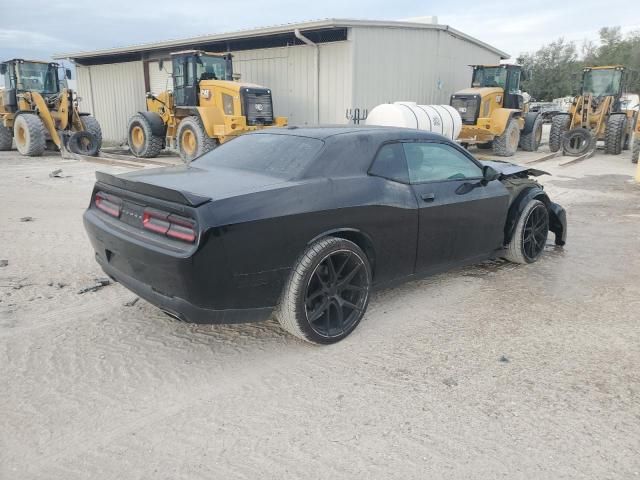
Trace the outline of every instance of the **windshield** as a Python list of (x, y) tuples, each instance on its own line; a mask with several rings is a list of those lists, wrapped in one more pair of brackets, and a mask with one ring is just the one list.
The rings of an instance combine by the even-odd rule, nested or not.
[(240, 136), (226, 143), (204, 155), (197, 160), (198, 165), (214, 166), (245, 170), (288, 179), (295, 178), (304, 172), (314, 159), (324, 144), (320, 139), (290, 135), (260, 133)]
[(620, 87), (622, 76), (622, 70), (604, 69), (602, 70), (589, 70), (584, 73), (583, 82), (583, 94), (591, 94), (597, 97), (602, 96), (611, 96), (617, 95), (620, 91)]
[(33, 91), (44, 94), (52, 94), (59, 93), (59, 87), (57, 79), (57, 66), (43, 63), (33, 63), (25, 62), (16, 64), (17, 70), (17, 89), (23, 91)]
[(472, 87), (499, 87), (505, 89), (507, 74), (507, 69), (500, 67), (479, 67), (474, 70), (472, 83)]
[(198, 81), (205, 80), (227, 80), (227, 62), (223, 57), (201, 55), (197, 57), (196, 77)]

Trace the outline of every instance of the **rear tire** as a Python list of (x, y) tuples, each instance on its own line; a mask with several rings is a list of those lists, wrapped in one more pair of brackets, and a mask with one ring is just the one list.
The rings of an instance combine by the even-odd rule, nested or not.
[(12, 130), (0, 124), (0, 151), (7, 151), (11, 150), (12, 146), (13, 138), (13, 134)]
[(640, 138), (636, 135), (632, 143), (632, 147), (631, 158), (632, 163), (637, 164), (640, 156)]
[(38, 116), (34, 114), (21, 114), (15, 119), (14, 126), (14, 136), (17, 148), (22, 155), (31, 156), (41, 156), (46, 148), (46, 131), (42, 122)]
[(178, 126), (177, 135), (177, 148), (181, 157), (185, 163), (189, 163), (204, 154), (216, 148), (217, 144), (217, 140), (208, 136), (200, 119), (194, 115), (183, 119)]
[(98, 121), (93, 116), (85, 115), (80, 117), (85, 130), (94, 136), (97, 147), (96, 155), (100, 151), (102, 144), (102, 134), (101, 127)]
[(355, 243), (341, 238), (329, 237), (318, 240), (310, 245), (298, 259), (284, 288), (281, 300), (274, 313), (282, 328), (300, 339), (317, 344), (329, 344), (338, 342), (350, 334), (358, 325), (365, 313), (369, 299), (372, 275), (368, 259), (364, 253)]
[(513, 156), (516, 153), (520, 139), (520, 130), (517, 121), (514, 119), (510, 119), (503, 133), (494, 139), (492, 143), (493, 153), (498, 156), (507, 157)]
[(535, 262), (541, 255), (544, 249), (548, 235), (549, 221), (549, 214), (547, 208), (543, 202), (534, 199), (529, 202), (521, 214), (512, 238), (507, 247), (504, 258), (511, 262), (521, 264), (527, 264)]
[(520, 141), (520, 147), (525, 151), (533, 152), (537, 151), (541, 143), (542, 137), (543, 123), (543, 119), (542, 115), (537, 115), (537, 116), (531, 131), (526, 134), (521, 134)]
[(151, 126), (147, 119), (142, 115), (136, 114), (129, 120), (128, 127), (128, 143), (130, 150), (134, 156), (141, 158), (153, 158), (158, 156), (164, 145), (164, 138), (153, 134)]
[(605, 131), (605, 153), (616, 155), (620, 154), (623, 148), (626, 133), (627, 117), (623, 114), (611, 114), (607, 120)]
[(554, 153), (558, 151), (562, 148), (564, 134), (568, 131), (570, 122), (570, 116), (566, 114), (558, 114), (553, 117), (551, 122), (551, 126), (549, 138), (549, 150)]

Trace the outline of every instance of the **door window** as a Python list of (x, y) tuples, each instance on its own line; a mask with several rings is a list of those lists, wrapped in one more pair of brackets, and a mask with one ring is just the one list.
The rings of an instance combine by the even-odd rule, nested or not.
[(369, 172), (370, 174), (396, 181), (403, 183), (409, 183), (409, 176), (406, 161), (403, 152), (402, 144), (398, 143), (384, 144), (379, 151)]
[(407, 163), (410, 183), (414, 184), (421, 183), (463, 179), (476, 179), (482, 177), (482, 169), (466, 156), (449, 145), (437, 143), (402, 143)]

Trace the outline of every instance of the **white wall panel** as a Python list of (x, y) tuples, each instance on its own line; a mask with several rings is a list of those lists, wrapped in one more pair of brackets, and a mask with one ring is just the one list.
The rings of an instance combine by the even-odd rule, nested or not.
[(77, 66), (78, 86), (78, 93), (82, 100), (80, 106), (81, 110), (91, 112), (97, 119), (101, 126), (105, 143), (124, 143), (127, 138), (127, 126), (129, 118), (138, 111), (146, 109), (144, 76), (142, 61), (97, 65), (87, 67)]
[(353, 100), (356, 107), (370, 109), (379, 104), (397, 101), (415, 101), (421, 104), (448, 104), (452, 93), (470, 85), (471, 77), (471, 70), (467, 65), (477, 63), (498, 63), (500, 59), (497, 54), (465, 40), (455, 37), (450, 32), (422, 29), (354, 27), (352, 31), (354, 67)]
[(162, 68), (160, 68), (160, 61), (150, 61), (148, 64), (149, 80), (151, 93), (156, 95), (167, 90), (173, 90), (172, 71), (172, 64), (170, 60), (166, 60), (162, 62)]

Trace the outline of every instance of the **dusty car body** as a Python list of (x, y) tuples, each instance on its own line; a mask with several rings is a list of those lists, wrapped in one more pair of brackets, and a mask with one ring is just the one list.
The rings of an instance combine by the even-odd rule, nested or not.
[[(107, 274), (143, 298), (175, 317), (192, 322), (225, 323), (265, 320), (275, 312), (287, 330), (314, 343), (332, 343), (351, 333), (364, 313), (371, 289), (499, 256), (510, 256), (521, 263), (531, 263), (542, 253), (548, 230), (554, 233), (557, 245), (565, 244), (566, 221), (564, 209), (551, 201), (533, 177), (544, 172), (500, 162), (482, 163), (454, 143), (438, 135), (413, 130), (381, 127), (286, 128), (244, 135), (184, 166), (137, 171), (117, 176), (99, 173), (84, 221), (97, 260)], [(535, 225), (539, 235), (534, 238), (535, 255), (521, 254), (528, 227), (517, 228), (533, 204), (534, 208), (527, 218), (530, 233)], [(439, 179), (452, 164), (456, 166), (450, 178)], [(317, 316), (324, 326), (315, 328), (309, 319)]]

